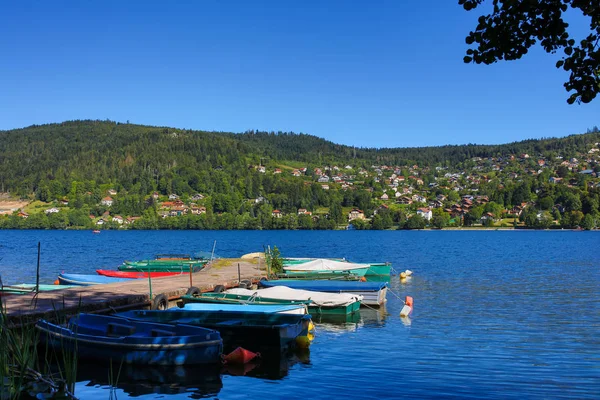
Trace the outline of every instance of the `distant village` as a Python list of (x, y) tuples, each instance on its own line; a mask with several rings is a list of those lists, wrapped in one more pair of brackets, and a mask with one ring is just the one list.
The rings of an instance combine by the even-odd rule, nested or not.
[[(508, 187), (514, 187), (525, 181), (535, 183), (532, 189), (537, 195), (550, 185), (561, 185), (565, 187), (596, 191), (600, 189), (600, 147), (598, 142), (584, 154), (567, 159), (559, 155), (549, 158), (538, 155), (521, 154), (504, 157), (473, 158), (464, 162), (460, 169), (440, 166), (431, 168), (414, 165), (395, 166), (385, 165), (372, 165), (368, 167), (355, 167), (351, 165), (330, 165), (296, 168), (286, 166), (252, 165), (247, 167), (261, 174), (272, 174), (281, 179), (301, 179), (306, 186), (316, 185), (322, 191), (367, 191), (371, 198), (371, 210), (367, 211), (357, 207), (342, 207), (343, 215), (336, 228), (352, 228), (373, 222), (377, 215), (392, 211), (401, 212), (407, 220), (415, 216), (420, 217), (426, 226), (431, 226), (436, 215), (446, 217), (446, 222), (438, 228), (450, 226), (495, 226), (510, 217), (514, 226), (523, 222), (521, 216), (525, 210), (538, 208), (535, 215), (538, 220), (544, 217), (542, 209), (533, 199), (516, 203), (497, 202), (495, 207), (485, 207), (494, 200), (490, 195), (491, 187), (493, 193), (500, 193)], [(149, 197), (160, 220), (185, 216), (201, 216), (211, 212), (210, 194), (159, 193), (154, 191)], [(111, 211), (112, 206), (124, 193), (112, 188), (107, 190), (98, 205), (106, 209), (99, 215), (89, 214), (89, 223), (96, 228), (133, 226), (141, 219), (141, 215), (119, 215)], [(299, 218), (310, 218), (314, 223), (323, 218), (330, 218), (329, 208), (315, 209), (299, 208), (294, 210), (270, 209), (271, 217), (276, 220), (294, 215)], [(69, 208), (69, 200), (65, 198), (42, 210), (48, 216), (60, 213)], [(18, 209), (0, 210), (5, 214), (11, 214), (24, 219), (30, 218), (30, 213), (23, 207)], [(256, 198), (243, 200), (253, 205), (269, 204), (268, 193)], [(466, 223), (466, 217), (478, 206), (485, 206), (483, 212), (478, 213)], [(565, 205), (555, 202), (548, 211), (565, 212)]]

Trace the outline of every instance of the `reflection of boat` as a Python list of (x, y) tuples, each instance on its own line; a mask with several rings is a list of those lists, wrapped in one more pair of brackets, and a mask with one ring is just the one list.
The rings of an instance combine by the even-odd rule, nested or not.
[[(86, 386), (103, 390), (98, 387), (115, 387), (122, 390), (131, 397), (135, 397), (154, 393), (167, 395), (183, 393), (189, 394), (190, 398), (211, 398), (218, 395), (223, 386), (221, 378), (221, 367), (217, 365), (206, 366), (198, 365), (172, 366), (124, 365), (115, 362), (111, 365), (107, 362), (98, 362), (92, 363), (79, 360), (77, 367), (77, 381), (90, 381)], [(110, 396), (102, 396), (107, 399)]]
[[(360, 312), (355, 312), (355, 313), (344, 315), (336, 315), (318, 314), (313, 316), (313, 322), (317, 324), (329, 323), (333, 324), (358, 323), (361, 319)], [(320, 330), (318, 325), (316, 331)]]
[(92, 231), (92, 233), (97, 234), (98, 234), (102, 231), (96, 229)]
[(96, 270), (97, 274), (108, 277), (125, 278), (136, 279), (152, 277), (150, 278), (156, 278), (168, 276), (172, 276), (189, 273), (189, 271), (173, 272), (149, 272), (127, 271), (119, 271), (100, 269)]
[(360, 311), (361, 322), (366, 326), (372, 326), (376, 327), (383, 326), (388, 315), (385, 305), (383, 305), (377, 309), (369, 308), (362, 308)]
[(359, 310), (362, 297), (347, 293), (334, 293), (318, 292), (294, 289), (282, 286), (257, 290), (251, 290), (240, 288), (228, 290), (222, 293), (203, 293), (191, 296), (182, 296), (183, 303), (217, 303), (265, 305), (274, 304), (306, 304), (308, 307), (308, 311), (312, 316), (321, 315), (344, 315), (351, 314)]
[(68, 285), (87, 286), (99, 284), (105, 284), (121, 282), (126, 282), (132, 280), (129, 278), (121, 278), (109, 277), (100, 275), (86, 274), (78, 274), (62, 273), (58, 275), (58, 280), (60, 284), (64, 285)]
[(337, 293), (352, 293), (363, 297), (362, 304), (378, 306), (385, 303), (387, 291), (387, 282), (380, 282), (340, 281), (325, 281), (315, 280), (311, 281), (295, 280), (274, 280), (272, 281), (263, 280), (259, 281), (259, 286), (266, 287), (285, 286), (298, 289), (313, 291)]
[[(304, 315), (233, 310), (225, 311), (220, 306), (221, 310), (217, 309), (210, 311), (196, 311), (184, 308), (173, 308), (161, 311), (155, 310), (137, 310), (124, 312), (117, 315), (128, 319), (161, 323), (182, 323), (200, 326), (217, 330), (221, 333), (224, 344), (224, 351), (228, 353), (238, 347), (242, 347), (248, 350), (256, 352), (274, 351), (279, 352), (283, 349), (296, 346), (296, 337), (307, 335), (311, 319), (311, 315)], [(253, 306), (248, 306), (249, 311)], [(192, 306), (189, 303), (186, 307)]]
[(223, 346), (219, 332), (197, 326), (181, 324), (174, 325), (126, 320), (118, 317), (92, 314), (81, 314), (76, 317), (72, 317), (65, 327), (41, 320), (36, 323), (36, 328), (41, 331), (40, 337), (41, 341), (59, 350), (76, 351), (79, 358), (85, 358), (121, 360), (127, 364), (181, 365), (186, 364), (219, 364)]

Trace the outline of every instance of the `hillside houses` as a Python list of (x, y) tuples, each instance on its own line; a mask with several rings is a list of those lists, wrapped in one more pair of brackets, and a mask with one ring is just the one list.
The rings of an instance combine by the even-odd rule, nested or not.
[[(80, 225), (99, 224), (106, 228), (128, 228), (135, 223), (142, 229), (336, 229), (347, 221), (355, 221), (356, 229), (371, 229), (385, 219), (387, 229), (392, 221), (395, 228), (414, 226), (406, 223), (412, 219), (428, 227), (479, 225), (507, 226), (531, 224), (533, 211), (547, 219), (551, 216), (553, 225), (582, 224), (582, 218), (592, 215), (597, 219), (597, 202), (600, 185), (600, 146), (590, 143), (583, 151), (579, 148), (564, 154), (554, 148), (550, 151), (534, 151), (535, 145), (529, 146), (526, 153), (519, 149), (513, 154), (501, 154), (501, 149), (488, 156), (478, 149), (454, 165), (434, 154), (430, 157), (432, 164), (428, 165), (420, 158), (417, 163), (381, 152), (371, 158), (337, 159), (334, 154), (319, 158), (323, 162), (277, 159), (267, 154), (260, 158), (253, 154), (239, 166), (220, 159), (212, 165), (213, 170), (176, 169), (171, 178), (154, 177), (145, 182), (142, 190), (137, 182), (84, 183), (85, 187), (52, 184), (34, 195), (42, 201), (42, 205), (29, 206), (19, 214), (14, 209), (9, 215), (30, 222), (39, 218), (28, 218), (31, 214), (44, 213), (42, 220), (64, 225), (66, 221), (85, 220)], [(338, 205), (333, 218), (329, 217), (333, 205)]]

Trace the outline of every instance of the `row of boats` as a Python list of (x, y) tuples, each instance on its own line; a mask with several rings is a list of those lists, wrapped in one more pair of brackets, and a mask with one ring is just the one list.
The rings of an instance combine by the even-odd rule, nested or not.
[(280, 353), (296, 347), (307, 348), (314, 337), (313, 315), (319, 316), (320, 321), (343, 321), (349, 316), (357, 314), (361, 304), (380, 305), (384, 303), (387, 286), (386, 282), (282, 280), (259, 282), (260, 289), (235, 288), (222, 292), (202, 293), (192, 290), (183, 296), (178, 306), (164, 310), (137, 310), (118, 313), (111, 316), (84, 314), (71, 318), (65, 326), (42, 320), (35, 325), (42, 333), (41, 340), (52, 347), (70, 350), (77, 350), (79, 357), (85, 358), (122, 360), (128, 364), (166, 365), (215, 364), (221, 362), (223, 355), (243, 349), (264, 354), (270, 352)]
[[(214, 292), (202, 293), (197, 287), (191, 287), (176, 307), (164, 309), (138, 310), (117, 313), (109, 316), (82, 313), (61, 325), (41, 319), (35, 326), (41, 331), (40, 340), (53, 348), (76, 351), (81, 358), (122, 360), (125, 364), (165, 365), (220, 364), (225, 354), (240, 353), (244, 359), (247, 349), (251, 354), (272, 352), (279, 353), (296, 347), (307, 348), (314, 337), (313, 319), (323, 322), (345, 322), (358, 315), (361, 305), (375, 307), (383, 305), (386, 301), (388, 282), (366, 282), (365, 276), (390, 276), (391, 267), (390, 263), (352, 263), (342, 259), (287, 258), (283, 260), (285, 273), (272, 280), (261, 280), (258, 284), (226, 290), (220, 285)], [(116, 270), (96, 270), (97, 274), (59, 274), (58, 282), (57, 288), (118, 282), (144, 278), (158, 278), (197, 271), (213, 258), (169, 254), (142, 261), (126, 261)], [(405, 302), (412, 308), (412, 300)]]
[[(166, 255), (157, 255), (155, 259), (138, 261), (126, 261), (115, 270), (100, 269), (96, 270), (97, 275), (89, 274), (79, 274), (63, 273), (59, 274), (57, 284), (62, 285), (90, 285), (121, 282), (129, 279), (154, 278), (184, 274), (196, 272), (203, 268), (212, 258), (201, 257), (177, 254), (168, 254)], [(283, 262), (284, 273), (277, 275), (280, 279), (335, 280), (358, 280), (376, 276), (381, 277), (390, 276), (391, 270), (391, 263), (354, 263), (341, 259), (311, 258), (285, 258)]]

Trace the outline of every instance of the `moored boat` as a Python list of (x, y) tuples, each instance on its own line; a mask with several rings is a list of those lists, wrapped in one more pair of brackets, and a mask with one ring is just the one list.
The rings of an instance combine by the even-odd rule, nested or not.
[[(360, 264), (365, 264), (370, 265), (366, 272), (363, 276), (369, 277), (370, 276), (390, 276), (391, 272), (391, 263), (387, 262), (361, 262)], [(292, 267), (301, 266), (317, 260), (327, 260), (341, 263), (356, 264), (349, 261), (344, 258), (327, 258), (323, 259), (313, 258), (296, 258), (283, 258), (283, 267)]]
[[(218, 309), (201, 311), (188, 308), (189, 304), (184, 308), (173, 308), (161, 311), (155, 310), (137, 310), (124, 312), (116, 315), (132, 320), (147, 321), (162, 323), (182, 323), (201, 326), (219, 331), (224, 343), (224, 351), (228, 352), (240, 347), (253, 351), (267, 352), (272, 351), (278, 353), (283, 350), (296, 346), (296, 338), (308, 335), (308, 331), (311, 320), (311, 316), (307, 314), (303, 315), (270, 312), (244, 311), (244, 309), (231, 310)], [(252, 310), (259, 306), (245, 308), (245, 310)]]
[(274, 280), (270, 281), (264, 280), (260, 280), (259, 285), (266, 288), (281, 286), (286, 286), (292, 288), (318, 292), (341, 293), (351, 293), (357, 295), (361, 295), (363, 298), (362, 303), (371, 306), (380, 306), (386, 302), (387, 288), (387, 282), (371, 282), (349, 281), (326, 281), (316, 280), (312, 281), (306, 280)]
[(155, 278), (170, 276), (174, 276), (184, 274), (188, 274), (190, 271), (174, 272), (150, 272), (128, 271), (119, 271), (99, 269), (96, 270), (97, 274), (108, 277), (123, 278), (137, 279), (150, 277)]
[(37, 321), (36, 328), (41, 331), (40, 338), (42, 342), (61, 350), (76, 351), (79, 358), (102, 359), (111, 359), (119, 364), (121, 361), (126, 364), (164, 365), (215, 364), (220, 362), (223, 345), (222, 339), (217, 331), (201, 327), (182, 324), (164, 324), (131, 320), (118, 317), (90, 314), (81, 314), (70, 319), (66, 326), (60, 326), (44, 320)]
[[(0, 295), (15, 294), (20, 294), (35, 293), (36, 289), (36, 284), (17, 284), (15, 285), (2, 286), (0, 289)], [(65, 285), (43, 284), (39, 284), (37, 290), (40, 292), (45, 292), (50, 291), (61, 290), (71, 288), (75, 285)]]
[(217, 304), (191, 303), (178, 308), (172, 308), (167, 311), (179, 312), (180, 310), (192, 312), (243, 312), (262, 313), (269, 314), (274, 313), (300, 315), (308, 314), (307, 308), (305, 304), (275, 304), (269, 305), (237, 304)]
[(170, 261), (160, 260), (146, 260), (144, 261), (125, 261), (122, 265), (118, 267), (118, 270), (123, 271), (150, 272), (173, 272), (177, 273), (190, 272), (196, 272), (203, 268), (207, 261), (191, 261), (187, 262), (182, 260), (174, 260)]
[(199, 257), (194, 257), (187, 254), (157, 254), (154, 259), (150, 259), (137, 261), (126, 261), (117, 268), (121, 271), (154, 272), (172, 272), (177, 273), (190, 272), (196, 272), (203, 268), (205, 264), (211, 260), (203, 256)]
[(387, 262), (368, 262), (369, 268), (365, 275), (366, 277), (373, 276), (390, 276), (391, 272), (391, 267), (392, 269), (391, 263)]
[(121, 282), (126, 282), (131, 281), (131, 278), (120, 278), (89, 274), (82, 274), (60, 273), (58, 277), (59, 284), (66, 285), (88, 286), (92, 285), (101, 284), (105, 284)]
[(358, 264), (342, 261), (338, 261), (327, 259), (314, 259), (314, 260), (299, 264), (285, 266), (283, 267), (286, 274), (291, 275), (300, 275), (308, 273), (312, 274), (317, 273), (350, 273), (357, 276), (362, 277), (364, 276), (369, 268), (369, 264)]
[(314, 272), (292, 273), (280, 273), (276, 275), (278, 279), (308, 280), (358, 280), (362, 278), (348, 271), (339, 271), (337, 272)]
[(182, 296), (182, 299), (185, 304), (192, 303), (212, 303), (235, 304), (270, 305), (277, 304), (281, 305), (296, 304), (306, 304), (311, 315), (344, 315), (351, 314), (359, 310), (362, 296), (346, 293), (334, 293), (318, 292), (294, 289), (283, 286), (269, 288), (258, 290), (250, 290), (241, 288), (231, 289), (221, 293), (203, 293), (196, 295), (189, 296), (189, 295)]

